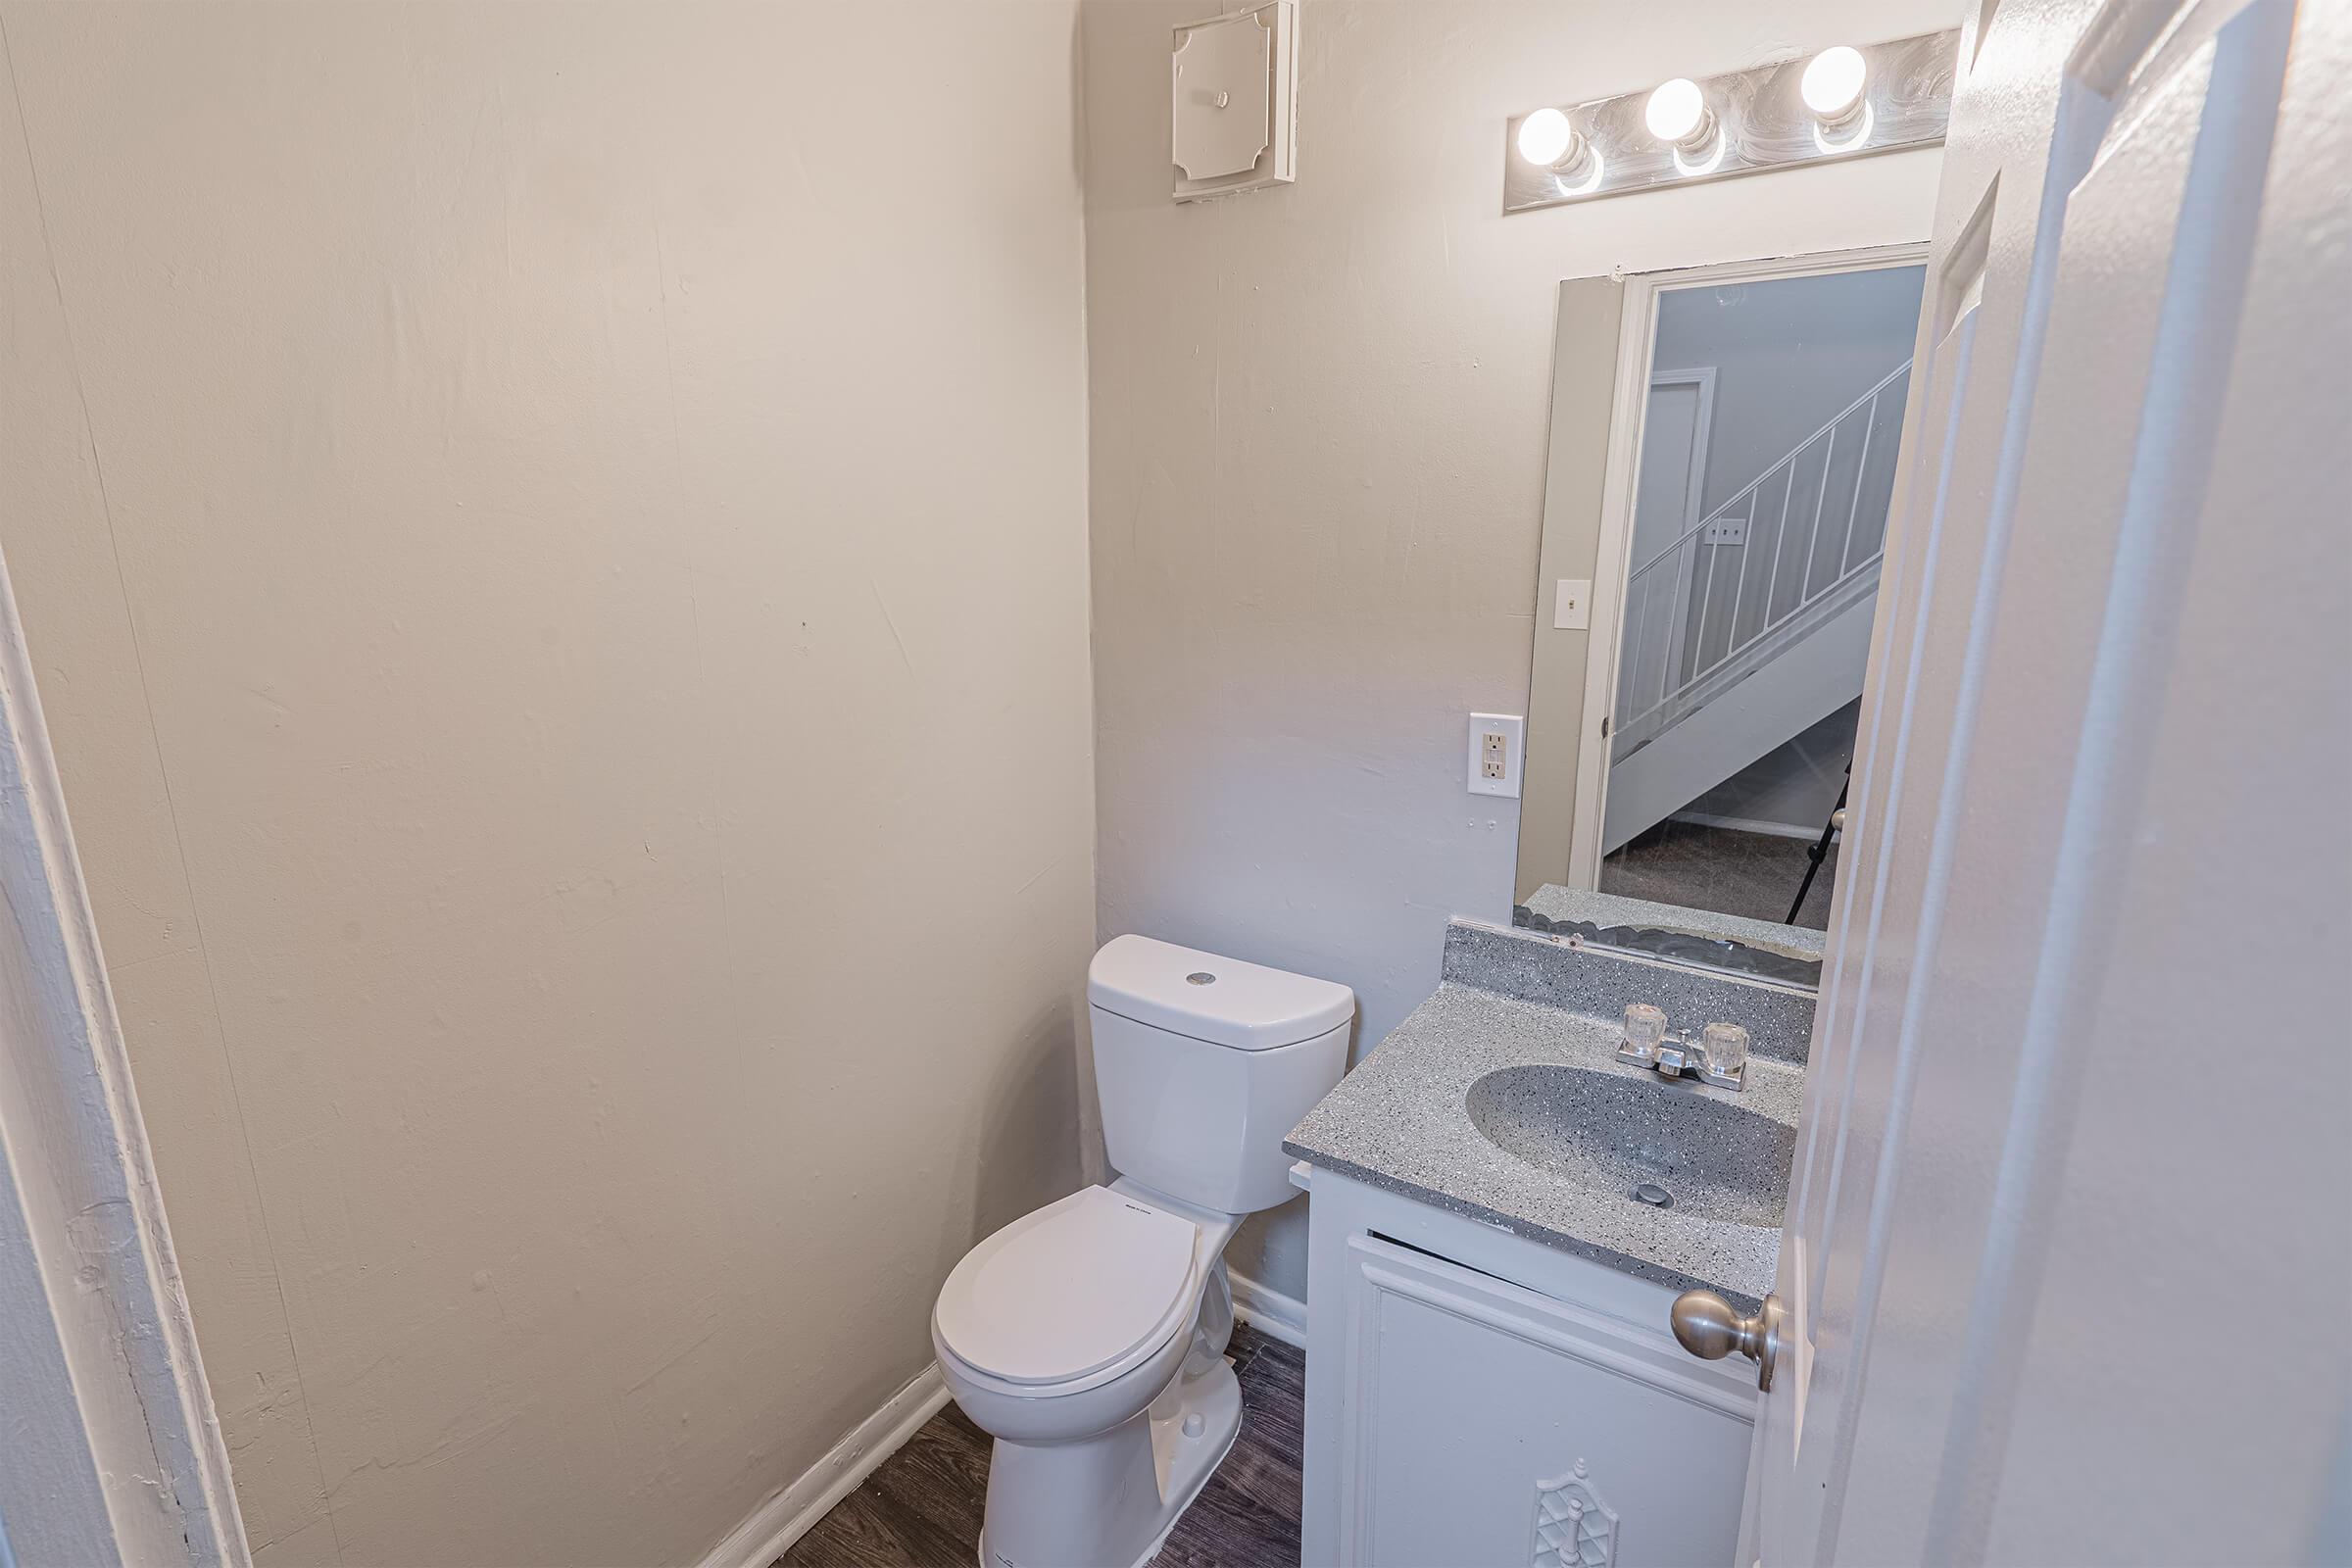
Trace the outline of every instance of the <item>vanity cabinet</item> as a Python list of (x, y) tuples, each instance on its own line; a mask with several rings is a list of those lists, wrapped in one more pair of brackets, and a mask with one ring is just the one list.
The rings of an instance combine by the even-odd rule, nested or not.
[(1749, 1363), (1701, 1363), (1680, 1350), (1666, 1325), (1675, 1292), (1348, 1178), (1317, 1170), (1312, 1187), (1304, 1563), (1386, 1568), (1578, 1568), (1728, 1565), (1735, 1561), (1757, 1396)]

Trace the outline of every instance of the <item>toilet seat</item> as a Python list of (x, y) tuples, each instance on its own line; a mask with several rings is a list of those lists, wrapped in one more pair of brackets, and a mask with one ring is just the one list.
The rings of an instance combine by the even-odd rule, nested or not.
[(1203, 1281), (1200, 1227), (1191, 1219), (1103, 1187), (1091, 1187), (1015, 1221), (978, 1244), (948, 1277), (935, 1309), (934, 1326), (941, 1347), (988, 1381), (1037, 1396), (1074, 1393), (1107, 1383), (1151, 1358), (1191, 1322)]

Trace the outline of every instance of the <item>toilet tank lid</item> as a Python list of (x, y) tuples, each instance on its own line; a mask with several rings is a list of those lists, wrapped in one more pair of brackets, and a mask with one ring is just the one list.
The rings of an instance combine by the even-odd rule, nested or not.
[(1138, 1022), (1234, 1049), (1263, 1050), (1312, 1039), (1346, 1023), (1354, 1013), (1354, 996), (1345, 986), (1134, 935), (1124, 935), (1102, 946), (1090, 966), (1088, 993), (1092, 1005)]

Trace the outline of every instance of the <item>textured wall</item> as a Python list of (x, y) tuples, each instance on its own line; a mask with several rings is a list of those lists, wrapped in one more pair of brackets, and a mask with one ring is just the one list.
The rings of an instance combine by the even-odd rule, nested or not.
[[(1087, 246), (1102, 935), (1138, 930), (1351, 983), (1363, 999), (1357, 1050), (1369, 1049), (1437, 982), (1443, 922), (1451, 914), (1508, 917), (1517, 822), (1513, 807), (1463, 790), (1467, 711), (1526, 709), (1557, 283), (1568, 277), (1924, 238), (1938, 156), (1925, 151), (1507, 218), (1499, 213), (1503, 125), (1512, 113), (1820, 47), (1954, 25), (1955, 0), (1622, 6), (1590, 0), (1306, 0), (1302, 7), (1298, 184), (1189, 207), (1168, 200), (1167, 31), (1203, 10), (1188, 0), (1089, 0), (1085, 20)], [(1288, 1209), (1236, 1244), (1236, 1262), (1280, 1289), (1303, 1291), (1303, 1229)]]
[[(74, 5), (0, 7), (9, 70), (0, 75), (0, 542), (14, 573), (252, 1540), (266, 1564), (647, 1563), (691, 1560), (925, 1364), (934, 1289), (973, 1239), (1076, 1183), (1075, 1009), (1094, 931), (1080, 252), (1069, 5)], [(956, 175), (909, 195), (881, 176), (934, 160), (948, 126)]]

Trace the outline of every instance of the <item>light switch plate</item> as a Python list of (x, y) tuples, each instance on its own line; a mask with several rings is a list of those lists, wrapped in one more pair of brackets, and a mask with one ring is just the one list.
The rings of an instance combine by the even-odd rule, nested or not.
[(1592, 586), (1591, 579), (1557, 579), (1555, 585), (1554, 629), (1589, 629)]
[(1513, 798), (1520, 797), (1524, 747), (1524, 716), (1473, 712), (1470, 716), (1466, 787), (1473, 794)]

